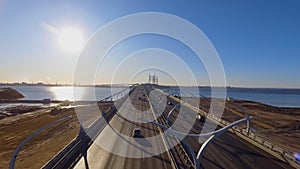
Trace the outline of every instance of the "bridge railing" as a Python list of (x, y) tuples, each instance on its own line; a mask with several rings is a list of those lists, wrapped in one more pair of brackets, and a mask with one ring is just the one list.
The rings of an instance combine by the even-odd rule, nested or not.
[[(235, 134), (239, 137), (260, 148), (276, 157), (281, 160), (287, 162), (292, 166), (296, 168), (300, 168), (300, 162), (295, 159), (293, 153), (290, 152), (272, 143), (265, 140), (254, 133), (250, 131), (249, 134), (247, 131), (237, 127), (233, 127), (233, 128), (228, 131), (230, 131)], [(204, 115), (205, 116), (209, 119), (217, 123), (223, 127), (229, 124), (231, 124), (230, 123), (218, 117), (211, 113), (208, 113), (198, 107), (197, 107), (186, 102), (182, 104), (195, 111), (197, 111), (200, 115)], [(174, 100), (178, 102), (182, 102), (181, 101), (180, 99), (161, 90), (160, 91)]]
[[(97, 136), (97, 132), (100, 132), (92, 129), (96, 129), (98, 124), (99, 126), (99, 120), (97, 120), (92, 124), (90, 125), (88, 129), (85, 129), (85, 130), (81, 127), (79, 132), (76, 138), (75, 138), (67, 145), (62, 149), (51, 159), (42, 167), (43, 169), (54, 168), (59, 168), (60, 162), (64, 160), (70, 154), (77, 149), (77, 147), (81, 146), (82, 142), (83, 142), (81, 136), (80, 135), (84, 132), (90, 133), (88, 132), (95, 133), (93, 134), (87, 134), (90, 135)], [(130, 92), (130, 88), (125, 88), (99, 101), (97, 102), (117, 101), (124, 99), (126, 95)], [(113, 105), (107, 110), (108, 114), (104, 115), (110, 119), (115, 109), (115, 105)], [(80, 159), (78, 158), (82, 156), (78, 156), (75, 160), (75, 161), (71, 163), (71, 166), (75, 165), (75, 163)], [(88, 147), (92, 142), (93, 141), (88, 141)]]
[[(293, 153), (289, 152), (282, 148), (272, 143), (265, 140), (254, 133), (250, 131), (249, 134), (247, 131), (237, 127), (235, 127), (232, 129), (234, 133), (235, 132), (242, 134), (245, 137), (249, 138), (251, 143), (255, 142), (262, 146), (260, 146), (256, 145), (260, 148), (264, 150), (266, 150), (267, 149), (272, 151), (273, 152), (267, 151), (268, 152), (284, 161), (286, 161), (295, 167), (299, 167), (300, 165), (300, 163), (294, 158)], [(209, 116), (209, 117), (224, 125), (225, 126), (229, 124), (231, 124), (230, 123), (222, 119), (215, 116)], [(193, 109), (197, 109), (197, 108), (191, 105), (189, 105), (193, 107)], [(202, 110), (201, 110), (202, 112), (204, 111)]]

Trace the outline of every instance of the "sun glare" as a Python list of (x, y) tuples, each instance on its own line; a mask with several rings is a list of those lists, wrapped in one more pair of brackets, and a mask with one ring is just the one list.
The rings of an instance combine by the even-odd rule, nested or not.
[(74, 53), (80, 51), (82, 47), (83, 43), (83, 37), (82, 32), (78, 29), (70, 27), (68, 27), (60, 30), (58, 36), (58, 42), (60, 47), (64, 50), (68, 52)]

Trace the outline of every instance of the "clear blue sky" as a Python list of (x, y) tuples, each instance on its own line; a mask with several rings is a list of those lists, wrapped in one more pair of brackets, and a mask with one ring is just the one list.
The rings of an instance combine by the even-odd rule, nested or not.
[[(0, 0), (0, 82), (39, 81), (53, 83), (72, 83), (74, 71), (78, 54), (64, 50), (58, 43), (56, 34), (45, 27), (49, 26), (58, 30), (68, 27), (78, 28), (82, 33), (83, 39), (86, 40), (102, 26), (122, 16), (139, 12), (161, 12), (173, 14), (183, 18), (194, 24), (206, 34), (218, 52), (224, 67), (228, 85), (244, 87), (267, 87), (300, 88), (300, 11), (300, 1), (296, 0), (282, 1), (276, 0), (236, 1), (232, 0), (226, 1), (221, 0), (217, 1), (155, 1), (138, 0), (126, 2), (110, 0), (103, 1), (27, 1)], [(162, 48), (179, 55), (184, 59), (188, 53), (184, 46), (167, 38), (149, 35), (142, 37), (136, 37), (128, 40), (126, 47), (112, 51), (109, 55), (116, 53), (126, 55), (144, 48)], [(199, 77), (200, 84), (208, 85), (203, 65), (189, 64)], [(96, 83), (108, 83), (107, 77), (100, 76)]]

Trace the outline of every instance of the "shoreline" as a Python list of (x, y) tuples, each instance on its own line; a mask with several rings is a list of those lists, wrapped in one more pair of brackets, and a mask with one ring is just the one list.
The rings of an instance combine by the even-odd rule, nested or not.
[[(34, 139), (23, 150), (18, 157), (18, 164), (27, 165), (34, 162), (34, 166), (39, 167), (55, 154), (64, 146), (70, 142), (77, 134), (79, 130), (79, 123), (76, 117), (76, 113), (73, 108), (63, 108), (63, 103), (61, 103), (56, 106), (50, 107), (40, 107), (36, 110), (31, 110), (28, 105), (29, 111), (25, 113), (17, 113), (11, 116), (0, 119), (1, 139), (6, 146), (3, 146), (0, 155), (0, 167), (7, 167), (7, 162), (17, 145), (29, 134), (48, 123), (57, 119), (71, 115), (74, 117), (70, 122), (58, 125)], [(300, 145), (296, 141), (300, 139), (300, 116), (300, 108), (280, 108), (256, 102), (241, 100), (234, 100), (235, 103), (242, 105), (249, 115), (253, 116), (254, 118), (250, 125), (253, 132), (262, 138), (291, 152), (295, 152), (300, 149)], [(236, 106), (228, 102), (225, 102), (225, 107), (222, 119), (231, 122), (238, 120), (244, 117), (244, 113)], [(210, 98), (187, 97), (191, 103), (199, 101), (200, 99), (200, 108), (206, 111), (210, 108)], [(43, 158), (36, 161), (36, 153), (41, 151), (42, 150), (46, 153)], [(108, 109), (113, 102), (108, 103), (97, 103), (104, 109)], [(58, 144), (54, 151), (50, 148), (54, 144)], [(15, 107), (15, 112), (21, 112), (20, 107)], [(216, 99), (217, 103), (222, 103), (220, 99)], [(241, 124), (240, 128), (245, 128)], [(35, 159), (35, 162), (31, 160)]]
[[(62, 103), (66, 102), (70, 104), (75, 103), (95, 103), (100, 101), (84, 100), (80, 101), (62, 100), (50, 100), (45, 103), (45, 100), (33, 100), (27, 99), (29, 100), (23, 99), (0, 99), (0, 104), (18, 103), (31, 104), (29, 103), (36, 104), (43, 104), (45, 105), (53, 103)], [(268, 106), (276, 108), (285, 109), (300, 109), (300, 106), (277, 106), (262, 102), (258, 101), (247, 100), (241, 99), (239, 99), (231, 98), (236, 101), (241, 102), (257, 103), (261, 105)], [(181, 97), (183, 98), (187, 98), (200, 99), (203, 97)], [(226, 100), (225, 98), (203, 98), (206, 99), (215, 99)]]
[[(291, 107), (296, 108), (300, 107), (300, 102), (296, 102), (300, 99), (300, 89), (287, 89), (265, 88), (227, 88), (227, 92), (226, 96), (221, 97), (228, 97), (241, 100), (246, 100), (258, 102), (278, 107)], [(61, 101), (66, 100), (73, 101), (73, 91), (72, 86), (49, 86), (33, 85), (35, 86), (27, 85), (5, 85), (5, 87), (10, 87), (14, 89), (23, 94), (26, 97), (19, 100), (40, 100), (44, 99), (59, 100)], [(210, 87), (204, 87), (200, 86), (199, 89), (199, 94), (195, 87), (193, 88), (183, 88), (181, 93), (182, 97), (211, 97), (211, 92)], [(104, 86), (96, 86), (95, 90), (91, 87), (85, 87), (82, 92), (95, 92), (95, 96), (99, 99), (107, 97), (107, 95), (114, 94), (110, 92), (117, 92), (119, 87), (120, 86), (113, 86), (112, 88), (108, 88)], [(171, 94), (178, 93), (178, 88), (165, 88), (162, 86), (158, 86), (167, 92)], [(218, 97), (219, 93), (217, 88), (217, 90), (214, 97)], [(92, 100), (95, 98), (84, 98)], [(81, 99), (80, 97), (75, 100)], [(63, 97), (61, 93), (64, 93)]]
[[(52, 122), (62, 118), (71, 116), (72, 118), (65, 122), (57, 124), (42, 132), (29, 141), (22, 149), (18, 155), (16, 163), (16, 168), (40, 168), (75, 138), (79, 132), (80, 125), (74, 107), (68, 108), (62, 103), (57, 106), (42, 108), (24, 113), (20, 113), (13, 116), (7, 117), (0, 119), (0, 139), (3, 146), (0, 146), (0, 168), (7, 168), (12, 154), (19, 144), (29, 135), (44, 126)], [(99, 110), (104, 111), (108, 110), (113, 102), (107, 103), (98, 103)], [(90, 117), (87, 116), (88, 119), (96, 116), (94, 115)], [(17, 106), (15, 111), (20, 111)], [(93, 121), (94, 119), (89, 120)]]
[[(90, 87), (128, 87), (136, 84), (98, 84), (94, 85), (88, 84), (84, 85), (76, 84), (67, 84), (41, 83), (28, 83), (24, 82), (8, 83), (0, 82), (0, 87), (3, 86), (39, 86), (52, 87), (56, 86), (59, 87)], [(181, 86), (179, 87), (186, 88), (192, 87), (195, 88), (195, 87), (202, 88), (218, 88), (237, 89), (261, 89), (265, 90), (265, 89), (269, 90), (268, 89), (274, 90), (272, 89), (285, 90), (300, 90), (300, 88), (286, 87), (264, 87), (256, 86), (258, 87), (234, 86), (225, 86), (227, 87), (219, 86), (211, 86), (207, 85), (195, 86), (185, 85), (187, 86)], [(168, 88), (173, 87), (177, 88), (180, 86), (172, 85), (168, 85), (164, 84), (166, 85), (158, 85), (163, 88)]]

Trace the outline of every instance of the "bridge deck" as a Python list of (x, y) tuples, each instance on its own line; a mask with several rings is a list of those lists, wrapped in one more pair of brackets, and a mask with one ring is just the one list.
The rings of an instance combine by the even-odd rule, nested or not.
[[(167, 147), (164, 141), (168, 142), (168, 138), (164, 138), (160, 136), (160, 131), (156, 126), (149, 123), (141, 123), (139, 119), (144, 118), (152, 120), (156, 119), (158, 115), (151, 111), (148, 99), (142, 86), (135, 88), (123, 104), (117, 107), (118, 111), (113, 117), (107, 126), (103, 130), (87, 151), (87, 157), (80, 159), (75, 168), (101, 168), (144, 168), (173, 168), (172, 159), (181, 159), (180, 154), (176, 157), (170, 158), (173, 156), (169, 152), (176, 152), (173, 147), (172, 151), (167, 151)], [(267, 168), (278, 169), (287, 169), (292, 167), (269, 154), (242, 140), (230, 133), (225, 133), (213, 142), (207, 149), (201, 162), (202, 168), (217, 169), (222, 169), (226, 168), (230, 169), (247, 168), (263, 169)], [(182, 106), (183, 115), (178, 115), (177, 108), (170, 118), (171, 122), (178, 120), (177, 126), (181, 126), (177, 130), (185, 130), (185, 126), (188, 126), (190, 121), (194, 121), (193, 116), (196, 112)], [(190, 144), (196, 153), (199, 149), (201, 145), (196, 138), (188, 137), (184, 140)], [(204, 123), (196, 121), (189, 133), (200, 133)], [(132, 137), (133, 128), (140, 127), (142, 133), (142, 137), (138, 139)], [(169, 104), (163, 112), (167, 114), (171, 110), (173, 106)], [(177, 104), (173, 99), (167, 98), (173, 105)], [(214, 125), (212, 121), (207, 121), (205, 125)], [(185, 168), (183, 162), (180, 167)], [(157, 154), (152, 152), (165, 152)], [(150, 138), (156, 138), (154, 142)], [(133, 155), (141, 158), (134, 158)], [(101, 147), (97, 144), (101, 143)]]

